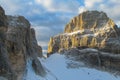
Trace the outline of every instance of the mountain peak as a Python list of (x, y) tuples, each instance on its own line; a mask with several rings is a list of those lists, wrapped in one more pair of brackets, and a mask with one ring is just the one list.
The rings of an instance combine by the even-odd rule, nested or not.
[(108, 23), (110, 27), (112, 25), (113, 26), (116, 24), (113, 22), (114, 21), (110, 19), (106, 14), (107, 13), (105, 13), (101, 11), (102, 12), (96, 11), (87, 11), (85, 12), (84, 12), (80, 14), (72, 19), (71, 20), (65, 27), (65, 28), (64, 32), (67, 33), (73, 32), (79, 30), (91, 29), (94, 30), (98, 28), (104, 27), (106, 24), (107, 23)]
[[(52, 53), (61, 51), (62, 50), (67, 50), (71, 48), (77, 47), (84, 48), (82, 47), (91, 48), (96, 48), (115, 53), (119, 53), (120, 49), (120, 45), (118, 44), (119, 42), (118, 38), (119, 38), (120, 31), (119, 29), (112, 19), (109, 18), (106, 14), (107, 13), (96, 11), (88, 11), (84, 12), (75, 17), (65, 26), (64, 33), (56, 36), (51, 39), (48, 45), (48, 53)], [(117, 48), (114, 48), (115, 47)]]

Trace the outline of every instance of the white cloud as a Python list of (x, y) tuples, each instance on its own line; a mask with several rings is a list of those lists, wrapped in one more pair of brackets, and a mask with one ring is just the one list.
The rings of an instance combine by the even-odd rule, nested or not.
[(43, 47), (49, 46), (48, 45), (48, 43), (44, 41), (38, 41), (38, 45), (42, 46)]
[(120, 0), (108, 0), (110, 1), (102, 0), (84, 0), (84, 3), (85, 5), (81, 7), (80, 5), (79, 9), (79, 13), (85, 10), (85, 9), (90, 10), (95, 10), (102, 11), (106, 12), (109, 17), (112, 18), (118, 25), (118, 23), (120, 20), (120, 13), (119, 15), (120, 11), (119, 9), (120, 7)]
[(38, 45), (43, 46), (41, 47), (46, 48), (48, 46), (48, 42), (50, 37), (53, 36), (52, 32), (54, 32), (54, 31), (47, 27), (42, 26), (38, 26), (36, 27), (32, 27), (35, 29), (37, 41), (38, 41)]
[(87, 7), (91, 8), (97, 3), (99, 3), (103, 1), (104, 0), (85, 0), (84, 4), (85, 2), (85, 7)]
[(79, 8), (79, 13), (81, 13), (86, 11), (88, 10), (84, 7), (82, 6), (80, 7)]
[(109, 0), (108, 2), (113, 4), (117, 4), (120, 5), (120, 0)]
[(5, 11), (7, 14), (11, 14), (15, 15), (15, 11), (16, 12), (20, 9), (22, 8), (20, 6), (16, 4), (17, 2), (13, 0), (0, 0), (0, 4), (3, 8), (4, 6)]
[(76, 11), (77, 13), (79, 5), (78, 1), (74, 0), (75, 1), (71, 0), (59, 0), (61, 1), (57, 0), (35, 0), (36, 3), (43, 6), (44, 7), (49, 11), (54, 12), (58, 11), (67, 12), (73, 12), (73, 9), (75, 13)]
[(35, 0), (36, 3), (41, 5), (47, 8), (50, 8), (52, 5), (52, 0)]

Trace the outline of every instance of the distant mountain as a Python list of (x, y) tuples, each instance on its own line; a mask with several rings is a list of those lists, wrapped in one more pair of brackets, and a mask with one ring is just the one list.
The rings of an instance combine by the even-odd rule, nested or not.
[(62, 34), (57, 35), (53, 37), (51, 37), (48, 46), (48, 56), (52, 54), (57, 52), (62, 53), (64, 53), (71, 56), (71, 57), (75, 57), (75, 59), (86, 62), (93, 65), (100, 65), (108, 68), (111, 67), (112, 69), (116, 69), (119, 70), (120, 65), (119, 60), (120, 62), (120, 30), (114, 22), (114, 21), (107, 16), (106, 13), (97, 11), (86, 11), (75, 17), (65, 26), (64, 33)]
[(30, 60), (32, 63), (31, 65), (37, 75), (44, 76), (46, 73), (43, 68), (40, 62), (37, 58), (38, 56), (41, 57), (42, 57), (42, 50), (40, 46), (38, 46), (35, 35), (35, 33), (34, 29), (30, 27), (30, 25), (29, 21), (22, 16), (11, 16), (5, 15), (5, 13), (2, 7), (0, 7), (0, 80), (23, 80), (24, 75), (26, 75), (27, 71), (27, 64)]

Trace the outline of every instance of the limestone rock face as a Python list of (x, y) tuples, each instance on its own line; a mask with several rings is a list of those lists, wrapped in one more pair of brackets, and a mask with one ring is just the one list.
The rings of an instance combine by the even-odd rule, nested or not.
[[(86, 11), (88, 12), (84, 12), (77, 16), (73, 18), (70, 22), (70, 23), (67, 24), (65, 28), (64, 32), (68, 32), (68, 33), (80, 30), (91, 29), (101, 28), (101, 27), (106, 25), (106, 23), (110, 20), (104, 12), (92, 11)], [(113, 24), (114, 26), (114, 23)]]
[(109, 52), (114, 53), (120, 53), (120, 30), (114, 22), (114, 21), (107, 16), (106, 13), (102, 12), (94, 11), (86, 11), (75, 17), (68, 23), (65, 27), (64, 33), (56, 36), (52, 37), (51, 38), (48, 45), (48, 55), (52, 53), (59, 52), (65, 50), (67, 50), (74, 47), (82, 49), (83, 48), (95, 48), (100, 50)]
[[(37, 58), (38, 56), (41, 57), (42, 55), (42, 50), (40, 46), (38, 46), (37, 41), (35, 36), (35, 32), (33, 28), (30, 27), (30, 25), (29, 21), (22, 16), (9, 16), (5, 15), (4, 11), (0, 6), (0, 76), (7, 78), (5, 79), (14, 80), (22, 80), (24, 74), (26, 70), (26, 65), (28, 60), (30, 60), (37, 66), (33, 67), (33, 68), (37, 74), (42, 76), (45, 75), (45, 72), (40, 62)], [(38, 69), (40, 70), (36, 70), (36, 68)]]

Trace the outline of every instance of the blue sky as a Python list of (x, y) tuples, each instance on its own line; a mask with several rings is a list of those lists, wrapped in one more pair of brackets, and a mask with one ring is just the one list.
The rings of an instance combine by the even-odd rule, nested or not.
[(65, 24), (70, 21), (71, 18), (75, 16), (84, 11), (89, 10), (97, 10), (106, 12), (110, 18), (111, 18), (118, 24), (120, 24), (120, 0), (0, 0), (0, 4), (5, 10), (7, 15), (22, 15), (26, 17), (30, 22), (32, 27), (34, 27), (36, 31), (37, 37), (39, 44), (40, 44), (44, 47), (46, 47), (50, 37), (51, 36), (55, 35), (59, 33), (62, 33), (64, 28)]

